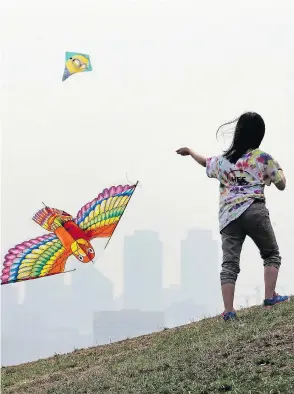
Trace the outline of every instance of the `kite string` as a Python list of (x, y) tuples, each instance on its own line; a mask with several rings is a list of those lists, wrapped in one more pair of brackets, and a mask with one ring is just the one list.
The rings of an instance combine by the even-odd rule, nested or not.
[[(133, 185), (136, 183), (131, 181), (130, 181), (128, 177), (128, 173), (126, 173), (126, 178), (129, 183), (129, 184)], [(142, 187), (141, 183), (137, 183), (136, 187), (140, 186), (139, 187), (141, 188)]]

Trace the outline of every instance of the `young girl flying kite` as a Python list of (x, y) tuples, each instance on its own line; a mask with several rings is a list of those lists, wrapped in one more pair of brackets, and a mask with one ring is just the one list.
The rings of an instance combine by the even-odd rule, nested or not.
[(279, 165), (270, 155), (259, 149), (265, 133), (265, 124), (261, 116), (256, 113), (248, 112), (240, 116), (237, 121), (231, 146), (224, 154), (214, 157), (206, 158), (187, 148), (178, 149), (177, 153), (183, 156), (190, 156), (206, 169), (207, 177), (216, 178), (220, 183), (220, 197), (219, 220), (223, 254), (222, 270), (220, 275), (222, 292), (225, 310), (222, 315), (224, 320), (231, 320), (237, 317), (233, 305), (236, 279), (240, 271), (240, 257), (242, 246), (247, 235), (251, 238), (259, 249), (262, 258), (264, 262), (264, 272), (265, 292), (264, 307), (270, 307), (289, 300), (289, 296), (280, 296), (275, 291), (276, 283), (281, 262), (281, 258), (278, 246), (265, 203), (264, 187), (272, 183), (280, 190), (285, 190), (286, 181), (282, 170)]

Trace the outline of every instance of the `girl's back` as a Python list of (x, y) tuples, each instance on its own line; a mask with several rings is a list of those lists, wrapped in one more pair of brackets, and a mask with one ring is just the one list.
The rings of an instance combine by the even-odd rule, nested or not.
[(220, 204), (219, 217), (221, 230), (230, 222), (240, 216), (256, 199), (265, 201), (264, 188), (267, 183), (268, 186), (271, 182), (275, 184), (281, 181), (280, 166), (271, 156), (258, 148), (251, 150), (244, 154), (234, 163), (231, 162), (223, 155), (212, 157), (207, 159), (207, 163), (206, 170), (208, 177), (218, 179), (220, 183)]

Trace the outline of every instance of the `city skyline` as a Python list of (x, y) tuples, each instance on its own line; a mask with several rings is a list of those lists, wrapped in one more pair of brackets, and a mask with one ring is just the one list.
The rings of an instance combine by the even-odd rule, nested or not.
[[(81, 270), (72, 277), (70, 282), (66, 284), (63, 276), (35, 280), (28, 283), (23, 304), (17, 304), (17, 283), (2, 289), (2, 329), (4, 345), (1, 350), (8, 362), (16, 357), (19, 362), (25, 362), (27, 353), (29, 358), (34, 358), (49, 356), (54, 346), (58, 352), (66, 352), (75, 347), (108, 343), (110, 336), (113, 341), (123, 339), (127, 336), (141, 335), (162, 329), (165, 325), (174, 326), (183, 324), (196, 320), (213, 311), (207, 301), (207, 297), (199, 300), (199, 288), (195, 287), (193, 293), (193, 277), (188, 294), (182, 285), (174, 285), (169, 288), (164, 288), (162, 270), (164, 255), (164, 245), (160, 238), (159, 233), (153, 230), (135, 230), (132, 236), (125, 236), (124, 261), (125, 290), (119, 299), (114, 299), (113, 282), (92, 265), (83, 265)], [(208, 243), (207, 247), (210, 251), (214, 242), (210, 232), (197, 228), (196, 233), (199, 238), (200, 244), (194, 241), (189, 246), (188, 251), (191, 255), (189, 261), (191, 273), (194, 265), (199, 263), (193, 260), (200, 248), (205, 248), (204, 238)], [(187, 238), (195, 236), (195, 229), (188, 229)], [(17, 355), (22, 345), (24, 349), (23, 358)], [(214, 261), (211, 266), (218, 267)], [(186, 264), (183, 258), (180, 264)], [(120, 319), (125, 324), (119, 325)], [(17, 320), (22, 325), (16, 324)]]
[[(76, 265), (74, 259), (69, 258), (68, 265), (68, 270), (75, 268), (75, 272), (70, 272), (56, 276), (62, 281), (69, 286), (76, 279), (79, 273), (86, 273), (87, 265)], [(108, 255), (106, 253), (101, 255), (101, 262), (99, 263), (95, 262), (93, 265), (98, 272), (110, 280), (113, 284), (115, 286), (115, 282), (111, 276), (118, 273), (109, 271), (105, 275), (106, 266), (109, 259)], [(161, 240), (161, 233), (152, 229), (134, 229), (130, 235), (125, 235), (123, 238), (124, 242), (127, 238), (131, 238), (134, 234), (145, 233), (156, 233), (163, 245), (163, 261), (166, 257), (166, 252), (169, 246), (168, 244)], [(192, 226), (186, 229), (183, 237), (178, 239), (177, 245), (180, 249), (183, 240), (187, 237), (188, 233), (192, 231), (209, 232), (216, 245), (219, 245), (219, 242), (215, 240), (213, 232), (209, 229), (196, 226)], [(44, 278), (40, 278), (32, 281), (16, 283), (19, 294), (18, 296), (22, 301), (25, 297), (25, 289), (29, 284), (37, 282), (42, 283), (45, 281), (50, 281), (52, 277)], [(165, 285), (164, 288), (169, 288), (180, 283), (181, 273), (180, 265), (181, 253), (179, 255), (179, 275), (176, 277), (178, 282), (170, 281), (168, 286)], [(166, 282), (167, 273), (162, 266), (162, 281)], [(115, 298), (119, 298), (123, 293), (123, 286), (121, 286), (121, 291), (117, 292)], [(122, 251), (121, 256), (122, 261), (124, 261), (124, 254)], [(217, 262), (220, 268), (220, 265), (219, 255)], [(3, 286), (5, 287), (11, 286), (11, 284)], [(121, 277), (123, 284), (123, 273)], [(113, 242), (115, 246), (118, 245)], [(115, 293), (115, 288), (114, 289), (114, 295)]]

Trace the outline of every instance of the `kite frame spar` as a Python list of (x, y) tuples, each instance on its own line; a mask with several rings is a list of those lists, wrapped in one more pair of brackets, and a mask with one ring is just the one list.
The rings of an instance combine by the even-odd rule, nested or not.
[(7, 285), (11, 285), (17, 283), (25, 282), (38, 279), (42, 279), (57, 275), (70, 273), (76, 271), (76, 269), (71, 269), (73, 270), (70, 270), (62, 272), (50, 274), (48, 274), (44, 276), (34, 277), (19, 280), (13, 281), (15, 282), (1, 283), (1, 286)]
[[(131, 199), (128, 200), (130, 201), (128, 201), (124, 210), (118, 221), (114, 231), (110, 237), (109, 238), (104, 248), (104, 250), (105, 250), (114, 234), (119, 224), (119, 223), (121, 220), (128, 206)], [(134, 186), (134, 190), (132, 195), (134, 194), (137, 187), (139, 183), (139, 181), (138, 181), (132, 186)]]
[[(22, 282), (26, 282), (31, 280), (42, 279), (57, 275), (70, 273), (76, 271), (76, 269), (72, 269), (67, 271), (49, 274), (42, 276), (28, 278), (14, 281), (15, 282), (1, 283), (1, 286), (6, 285), (18, 283)], [(132, 198), (130, 198), (127, 203), (123, 212), (119, 219), (115, 228), (112, 234), (109, 238), (104, 248), (104, 250), (106, 249), (116, 230), (128, 206), (131, 199)], [(133, 190), (132, 197), (139, 183), (139, 181), (137, 181), (133, 186)]]

